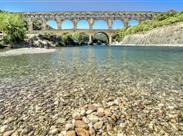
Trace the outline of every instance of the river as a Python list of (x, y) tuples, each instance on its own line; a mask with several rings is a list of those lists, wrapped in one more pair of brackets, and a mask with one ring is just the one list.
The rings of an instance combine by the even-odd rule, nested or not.
[[(128, 100), (135, 103), (137, 99), (145, 101), (153, 99), (160, 103), (162, 102), (164, 105), (173, 106), (179, 109), (183, 104), (183, 48), (169, 47), (133, 47), (101, 46), (84, 46), (80, 47), (65, 47), (57, 49), (53, 53), (21, 55), (15, 56), (0, 57), (0, 124), (4, 124), (10, 117), (17, 121), (11, 121), (9, 124), (13, 130), (18, 126), (18, 131), (23, 131), (26, 126), (30, 126), (32, 129), (34, 135), (40, 135), (49, 129), (50, 125), (56, 125), (59, 129), (63, 125), (57, 126), (55, 119), (63, 117), (68, 121), (71, 116), (71, 111), (75, 109), (90, 103), (101, 103), (110, 97), (114, 98), (126, 96), (127, 97), (134, 93), (139, 96), (134, 100)], [(183, 112), (180, 108), (178, 111)], [(146, 96), (142, 94), (146, 92)], [(153, 103), (151, 107), (155, 106)]]

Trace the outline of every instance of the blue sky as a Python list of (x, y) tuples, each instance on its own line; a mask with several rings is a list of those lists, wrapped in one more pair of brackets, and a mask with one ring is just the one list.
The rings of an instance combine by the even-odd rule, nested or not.
[[(183, 0), (0, 0), (0, 9), (3, 10), (11, 11), (16, 12), (24, 12), (45, 11), (167, 11), (171, 9), (175, 9), (175, 10), (179, 11), (183, 10)], [(124, 25), (119, 21), (115, 21), (114, 24), (113, 28), (120, 28)], [(102, 25), (105, 28), (105, 22), (100, 21), (102, 22), (99, 22), (95, 23), (95, 27), (101, 28)], [(79, 29), (80, 28), (87, 28), (87, 23), (84, 21), (78, 24)], [(63, 28), (69, 28), (73, 25), (69, 23), (69, 21), (63, 24)], [(49, 21), (48, 24), (49, 24), (53, 27), (57, 27), (54, 21)], [(137, 23), (138, 22), (132, 20), (129, 24), (132, 25), (136, 25)]]
[(91, 10), (95, 11), (95, 10), (99, 11), (103, 10), (103, 11), (107, 10), (116, 11), (165, 11), (172, 9), (181, 10), (183, 10), (183, 0), (0, 0), (0, 9), (2, 9), (12, 11), (76, 11), (87, 10)]

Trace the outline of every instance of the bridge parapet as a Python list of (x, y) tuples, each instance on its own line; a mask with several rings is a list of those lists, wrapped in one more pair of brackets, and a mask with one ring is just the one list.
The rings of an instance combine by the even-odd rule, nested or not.
[(111, 12), (107, 11), (105, 12), (26, 12), (28, 13), (23, 12), (23, 13), (26, 17), (37, 18), (43, 17), (46, 18), (53, 18), (57, 17), (65, 19), (66, 18), (72, 19), (75, 18), (79, 19), (86, 18), (84, 19), (95, 18), (129, 18), (127, 19), (139, 17), (149, 18), (153, 18), (151, 17), (161, 14), (158, 12)]

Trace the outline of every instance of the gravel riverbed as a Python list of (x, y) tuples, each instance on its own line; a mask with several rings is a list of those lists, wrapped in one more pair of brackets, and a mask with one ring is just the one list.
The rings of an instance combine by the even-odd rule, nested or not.
[[(141, 135), (148, 136), (164, 135), (179, 136), (183, 135), (183, 78), (180, 65), (175, 72), (170, 72), (175, 65), (171, 65), (166, 68), (164, 63), (155, 69), (153, 64), (148, 65), (143, 61), (131, 64), (129, 61), (122, 59), (121, 63), (115, 61), (116, 59), (112, 60), (110, 56), (97, 62), (97, 58), (93, 53), (93, 48), (82, 51), (77, 48), (70, 52), (72, 48), (62, 50), (49, 54), (44, 54), (23, 56), (3, 57), (0, 60), (1, 64), (0, 69), (0, 135), (5, 136), (93, 136), (124, 136)], [(100, 50), (100, 56), (103, 52)], [(91, 55), (86, 57), (87, 53)]]

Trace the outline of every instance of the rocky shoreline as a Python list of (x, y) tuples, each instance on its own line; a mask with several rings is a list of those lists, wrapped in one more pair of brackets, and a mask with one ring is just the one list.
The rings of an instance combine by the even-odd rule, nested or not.
[(138, 45), (136, 46), (144, 45), (149, 46), (147, 45), (154, 46), (158, 45), (161, 46), (183, 46), (183, 38), (182, 40), (183, 34), (183, 23), (181, 22), (179, 23), (178, 23), (170, 25), (157, 28), (153, 29), (153, 30), (141, 33), (134, 34), (125, 36), (119, 43), (119, 44), (124, 45), (122, 44), (133, 45)]
[[(3, 48), (31, 48), (29, 47), (36, 48), (51, 48), (67, 46), (80, 46), (84, 44), (82, 41), (80, 41), (74, 40), (74, 38), (67, 36), (69, 37), (57, 35), (50, 33), (43, 33), (41, 34), (27, 34), (25, 40), (18, 43), (13, 43), (5, 44), (4, 42), (0, 43), (0, 47)], [(1, 38), (0, 41), (2, 41)]]
[(140, 44), (127, 44), (125, 43), (126, 44), (122, 43), (118, 42), (120, 43), (116, 42), (114, 44), (113, 42), (111, 46), (123, 46), (136, 47), (183, 47), (183, 44), (142, 44), (144, 43)]

